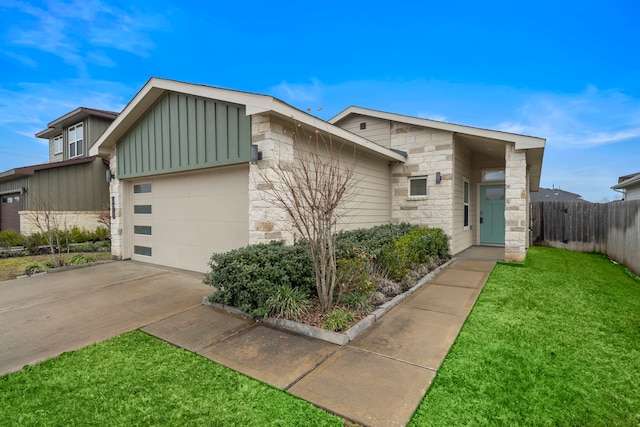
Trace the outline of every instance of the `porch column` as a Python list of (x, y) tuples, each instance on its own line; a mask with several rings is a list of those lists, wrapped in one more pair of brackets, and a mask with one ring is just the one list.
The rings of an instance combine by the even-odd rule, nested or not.
[(527, 225), (527, 214), (528, 210), (527, 201), (527, 173), (526, 152), (523, 150), (516, 150), (514, 143), (506, 144), (505, 159), (506, 163), (505, 168), (506, 175), (505, 182), (505, 261), (524, 261), (526, 254), (528, 226)]
[(117, 148), (114, 147), (111, 154), (109, 165), (113, 178), (109, 184), (110, 192), (109, 214), (111, 217), (111, 228), (110, 232), (111, 236), (111, 245), (112, 259), (123, 259), (124, 252), (123, 225), (123, 212), (122, 208), (123, 194), (123, 186), (118, 178), (117, 167), (118, 156), (117, 158)]

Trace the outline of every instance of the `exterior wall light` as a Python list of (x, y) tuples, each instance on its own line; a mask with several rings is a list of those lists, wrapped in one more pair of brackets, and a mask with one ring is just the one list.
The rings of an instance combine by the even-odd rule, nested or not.
[(254, 164), (255, 164), (260, 160), (262, 160), (262, 152), (258, 150), (258, 145), (252, 143), (251, 147), (250, 158), (250, 162)]

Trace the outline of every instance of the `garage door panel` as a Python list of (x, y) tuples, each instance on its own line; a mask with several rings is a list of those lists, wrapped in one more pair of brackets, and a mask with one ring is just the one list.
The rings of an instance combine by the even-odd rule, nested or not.
[(227, 251), (248, 244), (248, 226), (249, 206), (248, 187), (249, 173), (247, 164), (242, 166), (222, 169), (213, 169), (206, 172), (177, 176), (170, 176), (143, 181), (152, 183), (152, 193), (140, 194), (133, 194), (133, 204), (149, 203), (152, 207), (152, 215), (132, 215), (132, 230), (146, 231), (140, 227), (151, 227), (152, 235), (131, 234), (133, 246), (152, 247), (152, 256), (146, 256), (133, 253), (131, 258), (191, 270), (205, 272), (212, 253)]

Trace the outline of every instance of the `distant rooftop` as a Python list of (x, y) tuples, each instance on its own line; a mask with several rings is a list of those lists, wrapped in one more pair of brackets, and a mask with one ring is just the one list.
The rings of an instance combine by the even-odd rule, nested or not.
[(558, 188), (543, 188), (541, 187), (538, 192), (530, 192), (530, 202), (553, 201), (585, 201), (581, 195), (574, 193), (562, 190)]

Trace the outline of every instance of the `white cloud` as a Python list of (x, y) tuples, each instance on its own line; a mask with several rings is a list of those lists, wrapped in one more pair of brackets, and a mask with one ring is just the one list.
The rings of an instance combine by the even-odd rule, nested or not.
[(525, 98), (512, 120), (499, 123), (496, 128), (509, 132), (544, 136), (550, 144), (559, 148), (596, 147), (640, 138), (640, 129), (638, 115), (640, 108), (640, 99), (632, 98), (617, 90), (599, 90), (591, 84), (582, 93), (572, 94), (558, 94), (544, 93), (532, 94)]
[(286, 102), (298, 105), (303, 104), (309, 104), (302, 109), (315, 109), (321, 106), (321, 102), (323, 98), (324, 90), (323, 86), (317, 79), (312, 78), (310, 83), (290, 83), (283, 81), (279, 84), (271, 88), (269, 93), (281, 99)]
[[(146, 57), (156, 47), (150, 36), (150, 32), (162, 30), (168, 26), (165, 16), (161, 13), (135, 10), (132, 6), (126, 9), (108, 5), (98, 0), (73, 0), (69, 2), (50, 1), (41, 6), (15, 1), (5, 1), (1, 5), (19, 12), (13, 23), (6, 31), (5, 46), (12, 50), (8, 53), (6, 48), (4, 54), (24, 63), (25, 54), (14, 51), (21, 48), (35, 49), (61, 58), (64, 62), (78, 68), (81, 73), (86, 73), (87, 64), (102, 66), (113, 66), (114, 62), (105, 49), (127, 52), (137, 56)], [(32, 58), (29, 66), (35, 66)]]

